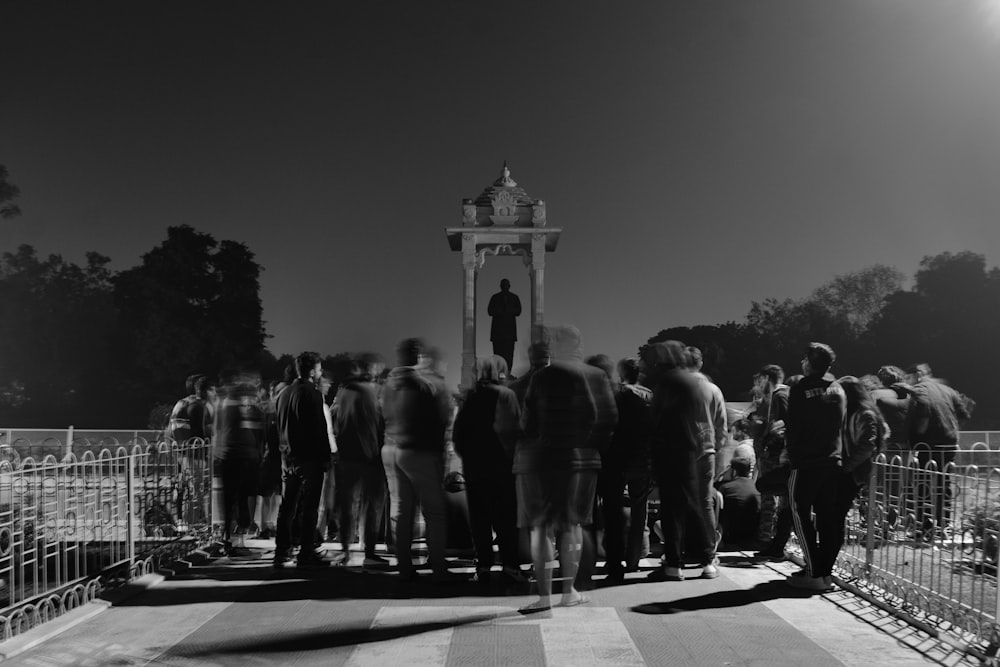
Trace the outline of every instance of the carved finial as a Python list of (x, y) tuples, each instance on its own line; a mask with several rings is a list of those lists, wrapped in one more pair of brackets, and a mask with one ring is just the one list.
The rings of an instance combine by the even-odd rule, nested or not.
[(499, 186), (508, 187), (516, 187), (517, 183), (510, 178), (510, 172), (507, 161), (505, 159), (501, 176), (494, 184)]

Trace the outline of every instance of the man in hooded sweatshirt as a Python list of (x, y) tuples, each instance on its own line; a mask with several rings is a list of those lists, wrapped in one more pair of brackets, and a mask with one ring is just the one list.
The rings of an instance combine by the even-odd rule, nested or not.
[(443, 387), (429, 378), (426, 368), (430, 361), (424, 342), (418, 338), (410, 338), (401, 342), (397, 348), (399, 366), (391, 371), (384, 386), (382, 404), (385, 421), (385, 443), (382, 450), (382, 459), (390, 493), (390, 517), (400, 577), (405, 581), (413, 581), (417, 577), (412, 555), (413, 527), (418, 502), (425, 520), (428, 555), (433, 581), (446, 581), (448, 576), (445, 554), (447, 517), (443, 485), (444, 469), (445, 434), (450, 418), (448, 403), (441, 395)]

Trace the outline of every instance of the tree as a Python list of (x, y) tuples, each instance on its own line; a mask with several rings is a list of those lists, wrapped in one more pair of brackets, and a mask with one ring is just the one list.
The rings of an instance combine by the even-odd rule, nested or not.
[(848, 332), (855, 338), (861, 337), (881, 311), (888, 297), (902, 288), (904, 277), (903, 273), (897, 269), (885, 265), (877, 264), (858, 271), (836, 276), (831, 281), (816, 289), (808, 300), (822, 306), (833, 318), (843, 321)]
[(0, 218), (9, 219), (21, 214), (20, 208), (12, 202), (20, 195), (20, 189), (8, 181), (8, 172), (5, 166), (0, 165)]
[(110, 259), (95, 252), (86, 253), (86, 266), (66, 262), (59, 254), (41, 260), (32, 246), (22, 244), (15, 253), (4, 253), (0, 265), (0, 336), (3, 352), (0, 356), (0, 411), (8, 420), (38, 423), (56, 418), (61, 422), (78, 424), (91, 423), (110, 413), (106, 390), (95, 391), (98, 381), (107, 381), (113, 340), (119, 327), (111, 296), (111, 272), (106, 268)]
[(260, 362), (266, 336), (259, 294), (260, 267), (247, 247), (234, 241), (218, 242), (211, 236), (184, 225), (167, 228), (167, 240), (143, 256), (141, 265), (120, 273), (113, 281), (115, 301), (130, 331), (124, 348), (135, 367), (127, 383), (131, 386), (132, 410), (136, 417), (144, 417), (150, 404), (170, 400), (183, 391), (184, 379), (191, 373), (200, 372), (214, 375), (226, 368), (252, 367)]

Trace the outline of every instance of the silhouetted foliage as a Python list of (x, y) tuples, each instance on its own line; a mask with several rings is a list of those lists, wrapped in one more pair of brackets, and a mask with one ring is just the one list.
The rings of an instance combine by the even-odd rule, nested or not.
[(7, 219), (15, 217), (21, 213), (20, 208), (12, 202), (21, 194), (19, 188), (8, 181), (9, 175), (5, 165), (0, 165), (0, 218)]

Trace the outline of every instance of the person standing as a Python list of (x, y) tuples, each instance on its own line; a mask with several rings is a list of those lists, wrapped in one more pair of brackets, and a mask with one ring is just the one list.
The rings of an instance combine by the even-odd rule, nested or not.
[[(250, 552), (244, 548), (243, 539), (248, 532), (252, 520), (265, 434), (265, 414), (257, 395), (260, 378), (249, 373), (227, 372), (223, 380), (224, 395), (215, 412), (215, 436), (213, 447), (216, 467), (221, 477), (223, 492), (223, 543), (227, 556), (247, 556)], [(234, 534), (233, 527), (234, 514), (236, 521), (236, 529)]]
[(505, 576), (510, 583), (525, 583), (520, 567), (515, 481), (512, 469), (514, 447), (519, 429), (520, 411), (514, 391), (502, 385), (507, 369), (503, 357), (493, 356), (476, 360), (477, 383), (467, 394), (455, 420), (453, 439), (455, 450), (461, 457), (476, 558), (477, 581), (482, 584), (489, 583), (495, 560), (493, 548), (495, 532)]
[(374, 377), (381, 371), (382, 362), (378, 355), (367, 353), (359, 356), (354, 366), (354, 373), (339, 390), (333, 405), (334, 431), (338, 443), (339, 460), (337, 465), (336, 500), (343, 563), (347, 563), (349, 548), (356, 536), (356, 527), (360, 522), (363, 526), (364, 566), (371, 567), (388, 565), (388, 561), (375, 553), (380, 519), (383, 513), (386, 496), (386, 479), (381, 456), (385, 426)]
[(808, 345), (802, 363), (803, 379), (790, 390), (786, 426), (787, 448), (791, 469), (789, 480), (789, 496), (796, 535), (802, 548), (806, 566), (803, 571), (788, 577), (788, 583), (797, 588), (821, 592), (832, 590), (832, 569), (843, 540), (842, 518), (838, 520), (838, 491), (841, 474), (842, 445), (841, 430), (846, 415), (846, 396), (829, 371), (836, 358), (833, 348), (823, 343), (813, 342)]
[[(908, 370), (907, 380), (911, 383), (910, 400), (906, 417), (906, 427), (911, 449), (915, 450), (920, 464), (922, 477), (931, 478), (920, 487), (923, 491), (917, 510), (917, 520), (923, 523), (924, 532), (941, 538), (940, 532), (950, 523), (951, 506), (955, 492), (949, 478), (951, 472), (947, 469), (957, 456), (960, 422), (971, 417), (970, 401), (957, 391), (933, 375), (931, 368), (927, 363), (917, 363)], [(935, 464), (934, 470), (927, 469), (931, 461)], [(931, 510), (924, 509), (926, 504)]]
[[(295, 361), (297, 378), (280, 393), (277, 400), (276, 412), (282, 458), (283, 492), (277, 519), (276, 549), (274, 559), (274, 566), (283, 567), (288, 561), (293, 538), (293, 521), (300, 548), (296, 566), (301, 569), (313, 569), (329, 566), (328, 562), (315, 553), (315, 529), (324, 476), (330, 464), (331, 452), (325, 415), (326, 407), (317, 384), (322, 375), (321, 361), (315, 353), (307, 352), (299, 355)], [(301, 516), (301, 521), (295, 521), (297, 511)]]
[(510, 280), (502, 279), (500, 283), (500, 292), (494, 294), (491, 298), (488, 305), (488, 313), (491, 317), (491, 340), (493, 344), (494, 354), (502, 357), (507, 363), (509, 369), (513, 369), (513, 354), (515, 343), (517, 339), (516, 318), (521, 315), (521, 304), (518, 296), (510, 291)]
[(413, 582), (417, 576), (412, 556), (413, 529), (416, 510), (419, 503), (425, 521), (429, 563), (434, 581), (445, 581), (449, 579), (445, 554), (447, 539), (447, 518), (443, 485), (445, 434), (450, 419), (449, 402), (441, 394), (443, 387), (431, 380), (427, 366), (431, 360), (421, 339), (412, 337), (401, 342), (397, 348), (399, 366), (390, 372), (383, 389), (383, 412), (385, 419), (385, 443), (381, 454), (390, 493), (390, 517), (400, 579)]
[[(652, 390), (651, 416), (653, 425), (650, 444), (654, 477), (657, 481), (661, 499), (661, 521), (664, 537), (664, 550), (661, 569), (651, 573), (650, 578), (677, 581), (683, 580), (684, 548), (686, 544), (692, 544), (703, 567), (702, 577), (717, 578), (715, 519), (706, 515), (703, 483), (706, 436), (699, 425), (708, 410), (702, 403), (705, 394), (698, 378), (688, 370), (691, 364), (687, 350), (681, 342), (671, 340), (650, 345), (643, 349), (642, 362)], [(691, 533), (691, 539), (686, 539), (686, 533)]]
[(617, 416), (609, 385), (606, 397), (594, 394), (590, 386), (608, 385), (607, 378), (600, 369), (584, 366), (582, 351), (582, 337), (575, 327), (563, 326), (549, 329), (552, 363), (534, 373), (526, 394), (521, 423), (525, 436), (516, 447), (514, 469), (516, 477), (519, 527), (530, 529), (531, 550), (539, 598), (519, 611), (527, 614), (551, 609), (552, 575), (549, 565), (554, 556), (553, 536), (559, 539), (560, 575), (562, 579), (561, 606), (574, 606), (590, 601), (575, 586), (583, 545), (583, 526), (591, 524), (600, 462), (599, 441), (605, 437), (610, 438)]

